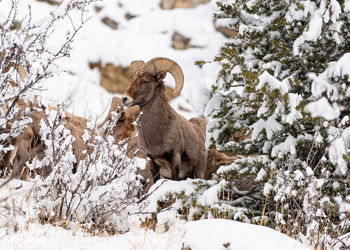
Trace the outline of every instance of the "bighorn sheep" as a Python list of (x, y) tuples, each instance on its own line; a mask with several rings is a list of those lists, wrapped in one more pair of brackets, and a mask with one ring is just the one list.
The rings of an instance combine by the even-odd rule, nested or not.
[[(113, 136), (116, 141), (125, 140), (129, 140), (128, 151), (128, 156), (132, 158), (137, 150), (137, 157), (146, 158), (146, 155), (139, 151), (139, 147), (137, 141), (137, 136), (135, 136), (136, 128), (135, 122), (140, 113), (139, 106), (132, 106), (126, 109), (122, 108), (122, 101), (117, 97), (113, 97), (110, 109), (105, 119), (98, 128), (103, 130), (101, 132), (105, 137), (106, 131), (103, 127), (113, 121), (111, 118), (113, 112), (118, 112), (120, 116), (116, 124), (113, 124)], [(219, 166), (231, 164), (237, 158), (228, 156), (223, 153), (219, 152), (214, 148), (207, 151), (207, 165), (204, 179), (209, 179), (212, 173), (215, 173)], [(152, 175), (148, 164), (144, 170), (139, 170), (139, 174), (144, 177), (145, 185), (153, 184)], [(204, 134), (206, 133), (206, 123), (205, 119), (198, 117), (192, 118), (189, 121), (199, 126)], [(159, 159), (158, 163), (164, 166), (160, 171), (160, 176), (166, 176), (170, 169), (170, 164), (166, 161), (161, 164)], [(186, 167), (187, 162), (182, 162), (183, 167)], [(151, 182), (146, 184), (146, 179), (150, 179)]]
[[(28, 179), (29, 170), (26, 167), (26, 162), (28, 162), (36, 156), (41, 160), (44, 156), (43, 151), (46, 149), (45, 144), (43, 143), (39, 125), (41, 120), (46, 120), (46, 115), (44, 110), (36, 103), (34, 103), (30, 117), (32, 121), (13, 141), (14, 150), (10, 151), (4, 157), (2, 169), (9, 168), (12, 164), (13, 168), (13, 172), (12, 177), (24, 179)], [(65, 111), (65, 116), (62, 120), (65, 124), (66, 128), (70, 130), (75, 139), (73, 143), (73, 152), (78, 163), (82, 158), (85, 150), (92, 151), (92, 148), (83, 141), (82, 137), (87, 127), (88, 120), (86, 118), (75, 116)], [(29, 105), (20, 101), (16, 105), (20, 110), (18, 116), (22, 114), (23, 110), (30, 106)], [(41, 172), (42, 176), (47, 176), (51, 171), (50, 167), (49, 167)], [(56, 107), (48, 106), (49, 110), (58, 110)]]
[[(16, 178), (27, 179), (29, 171), (18, 166), (24, 166), (28, 160), (30, 156), (30, 150), (32, 142), (34, 137), (33, 132), (31, 128), (27, 126), (17, 137), (8, 142), (14, 146), (13, 150), (6, 153), (0, 155), (0, 167), (4, 172), (8, 171), (10, 166), (12, 165), (13, 169), (11, 178)], [(19, 75), (22, 82), (27, 75), (27, 71), (25, 69), (22, 65), (16, 65), (11, 62), (8, 66), (3, 69), (1, 73), (5, 73), (9, 71), (13, 68)], [(19, 119), (22, 115), (24, 111), (23, 102), (21, 99), (18, 99), (16, 105), (19, 109), (19, 111), (15, 118), (15, 120)], [(6, 83), (8, 84), (7, 88), (12, 88), (16, 87), (17, 83), (11, 79)], [(8, 122), (6, 125), (6, 128), (1, 128), (1, 132), (8, 132), (12, 126), (12, 122)], [(8, 106), (5, 103), (0, 106), (2, 110), (5, 114), (8, 110)], [(0, 52), (0, 62), (4, 59), (6, 55), (4, 52)]]
[(117, 112), (120, 116), (118, 119), (116, 124), (113, 124), (113, 128), (112, 131), (115, 141), (119, 141), (121, 140), (128, 139), (133, 136), (136, 131), (136, 126), (132, 124), (134, 123), (139, 115), (139, 109), (136, 105), (125, 110), (122, 103), (121, 99), (117, 97), (113, 97), (112, 100), (110, 109), (106, 117), (102, 123), (98, 127), (98, 129), (102, 129), (101, 133), (104, 137), (108, 131), (105, 129), (103, 129), (104, 126), (110, 122), (111, 122), (112, 112)]
[[(7, 153), (0, 164), (5, 168), (13, 165), (14, 178), (28, 179), (29, 172), (26, 166), (26, 162), (28, 162), (35, 157), (39, 159), (43, 159), (45, 155), (44, 152), (46, 147), (42, 139), (40, 131), (40, 120), (46, 120), (45, 111), (35, 102), (31, 115), (32, 123), (28, 125), (12, 143), (16, 149)], [(113, 123), (112, 135), (117, 142), (131, 138), (129, 142), (128, 153), (128, 157), (133, 157), (138, 148), (137, 145), (137, 141), (132, 137), (136, 130), (136, 126), (132, 124), (139, 115), (139, 111), (138, 107), (132, 107), (124, 110), (121, 100), (115, 96), (112, 100), (111, 108), (106, 118), (98, 128), (102, 128), (111, 118), (111, 113), (115, 111), (119, 113), (120, 117), (115, 125)], [(82, 136), (87, 128), (88, 119), (77, 116), (65, 111), (65, 117), (61, 120), (66, 124), (65, 127), (71, 131), (71, 133), (75, 139), (72, 145), (73, 151), (78, 163), (84, 156), (84, 151), (91, 152), (93, 148), (83, 142)], [(46, 169), (42, 169), (38, 173), (44, 177), (48, 176), (51, 171), (51, 167), (49, 165)], [(19, 106), (21, 110), (19, 114), (29, 105), (20, 101)], [(56, 107), (50, 106), (49, 105), (48, 110), (58, 110)], [(102, 136), (106, 136), (106, 129), (101, 131)], [(146, 158), (147, 157), (138, 152), (137, 156)], [(93, 131), (95, 135), (99, 135), (98, 131)]]
[(26, 127), (11, 143), (14, 147), (14, 149), (1, 156), (0, 164), (0, 168), (4, 171), (4, 175), (12, 165), (13, 167), (11, 178), (19, 178), (24, 180), (28, 179), (29, 170), (23, 167), (30, 158), (30, 151), (32, 144), (34, 136), (32, 129), (30, 127)]
[[(20, 134), (9, 143), (13, 145), (14, 149), (4, 154), (2, 152), (0, 156), (0, 167), (5, 171), (10, 168), (13, 168), (12, 177), (24, 179), (28, 179), (29, 170), (25, 167), (27, 162), (37, 156), (39, 159), (44, 157), (44, 151), (46, 147), (42, 140), (40, 130), (39, 124), (41, 120), (45, 121), (47, 116), (43, 108), (39, 106), (37, 101), (33, 104), (27, 104), (19, 99), (16, 104), (16, 106), (19, 110), (18, 117), (20, 117), (26, 108), (31, 108), (32, 112), (30, 116), (32, 123), (27, 126)], [(72, 146), (77, 162), (84, 157), (84, 150), (91, 152), (92, 148), (85, 144), (82, 137), (86, 130), (88, 121), (86, 118), (75, 116), (65, 111), (65, 116), (62, 121), (66, 124), (66, 128), (68, 128), (75, 139)], [(136, 130), (135, 126), (131, 124), (139, 114), (139, 111), (137, 107), (133, 107), (125, 111), (121, 110), (120, 113), (121, 117), (115, 125), (113, 129), (113, 135), (116, 141), (119, 141), (130, 137)], [(23, 82), (28, 73), (22, 65), (12, 65), (3, 70), (2, 73), (6, 73), (12, 66), (17, 72)], [(104, 123), (110, 118), (112, 112), (119, 103), (123, 110), (123, 105), (118, 97), (113, 98), (111, 110)], [(133, 139), (130, 143), (132, 147), (132, 152), (136, 151), (137, 143)], [(11, 126), (11, 122), (7, 124), (8, 128), (1, 128), (1, 133), (7, 131)], [(8, 87), (11, 88), (17, 85), (16, 82), (11, 80)], [(50, 171), (50, 167), (47, 168), (42, 175), (47, 176)], [(4, 113), (7, 111), (7, 107), (4, 103), (1, 107)], [(57, 110), (57, 108), (49, 105), (48, 110)], [(4, 58), (5, 54), (0, 52), (0, 61)]]
[[(181, 92), (184, 81), (183, 73), (179, 65), (175, 62), (166, 58), (155, 58), (146, 63), (142, 61), (135, 61), (131, 64), (132, 78), (132, 82), (122, 99), (124, 106), (132, 106), (139, 105), (141, 113), (139, 125), (139, 145), (141, 149), (150, 159), (150, 166), (154, 180), (155, 181), (162, 177), (170, 178), (176, 180), (192, 177), (205, 178), (207, 159), (207, 154), (205, 146), (205, 136), (199, 126), (187, 120), (172, 109), (166, 99), (165, 92), (165, 88), (163, 80), (168, 72), (174, 77), (176, 85), (173, 95), (177, 96)], [(186, 162), (185, 166), (182, 164)]]
[[(65, 123), (65, 127), (70, 130), (71, 133), (75, 139), (72, 145), (73, 152), (76, 158), (77, 162), (78, 162), (83, 158), (85, 149), (91, 152), (92, 148), (85, 144), (82, 137), (86, 130), (88, 129), (87, 126), (88, 119), (74, 115), (64, 110), (65, 116), (61, 121)], [(40, 126), (40, 121), (43, 120), (45, 121), (47, 116), (44, 111), (39, 109), (33, 110), (30, 116), (33, 121), (30, 125), (34, 133), (35, 137), (41, 139)], [(58, 111), (58, 107), (50, 106), (47, 108), (50, 110), (54, 110)]]
[[(205, 175), (205, 179), (210, 179), (211, 175), (211, 174), (216, 173), (216, 172), (220, 166), (232, 164), (230, 163), (234, 162), (237, 158), (238, 157), (228, 156), (223, 153), (217, 151), (215, 147), (213, 147), (206, 152), (208, 153), (207, 160), (207, 166)], [(190, 121), (191, 122), (199, 126), (203, 132), (204, 133), (206, 133), (206, 125), (207, 125), (206, 121), (202, 118), (197, 117), (195, 118), (191, 118)]]
[[(102, 136), (106, 137), (107, 130), (106, 125), (108, 126), (112, 125), (112, 135), (116, 143), (121, 142), (119, 141), (124, 141), (128, 143), (127, 154), (128, 157), (131, 158), (135, 156), (142, 158), (148, 158), (139, 150), (136, 133), (137, 127), (134, 123), (137, 119), (140, 113), (139, 106), (134, 106), (124, 109), (121, 99), (117, 97), (113, 97), (112, 100), (110, 109), (106, 117), (102, 123), (98, 127), (99, 130)], [(112, 112), (117, 112), (119, 115), (119, 117), (115, 124), (112, 117)]]

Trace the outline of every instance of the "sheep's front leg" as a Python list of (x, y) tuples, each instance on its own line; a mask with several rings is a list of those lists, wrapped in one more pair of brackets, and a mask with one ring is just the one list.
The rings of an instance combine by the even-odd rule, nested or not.
[(156, 183), (158, 179), (159, 181), (160, 176), (159, 167), (152, 157), (148, 157), (151, 159), (148, 162), (149, 166), (153, 179), (153, 183)]
[(15, 159), (19, 146), (18, 147), (18, 143), (15, 139), (14, 145), (14, 149), (6, 154), (4, 161), (3, 171), (4, 177), (10, 170), (10, 168), (14, 168), (13, 167)]
[(25, 163), (29, 161), (29, 156), (30, 156), (27, 150), (28, 150), (28, 145), (26, 141), (22, 141), (20, 145), (19, 146), (14, 162), (14, 165), (12, 174), (14, 178), (19, 178), (22, 180), (28, 181), (29, 177), (29, 170)]
[(172, 164), (171, 175), (173, 180), (179, 180), (179, 170), (181, 166), (181, 157), (180, 153), (174, 153), (173, 155)]

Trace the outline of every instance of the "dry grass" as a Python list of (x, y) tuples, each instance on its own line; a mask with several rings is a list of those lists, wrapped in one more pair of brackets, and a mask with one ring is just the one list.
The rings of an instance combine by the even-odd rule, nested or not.
[(157, 225), (155, 231), (143, 228), (139, 228), (133, 232), (135, 236), (128, 240), (130, 246), (130, 250), (146, 249), (153, 250), (161, 250), (180, 249), (182, 240), (181, 222), (175, 221), (168, 229), (165, 233), (164, 229), (164, 225)]

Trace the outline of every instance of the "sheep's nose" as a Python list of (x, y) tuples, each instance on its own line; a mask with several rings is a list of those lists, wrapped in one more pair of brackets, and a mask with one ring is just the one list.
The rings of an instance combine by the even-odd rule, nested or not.
[(128, 96), (123, 96), (121, 99), (122, 102), (124, 106), (129, 106), (131, 103), (133, 99)]
[(123, 103), (124, 105), (127, 100), (127, 97), (122, 97), (121, 100)]

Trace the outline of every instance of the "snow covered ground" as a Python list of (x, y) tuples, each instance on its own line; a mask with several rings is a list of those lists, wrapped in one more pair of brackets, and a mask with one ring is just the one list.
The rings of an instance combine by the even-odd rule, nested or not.
[[(88, 62), (112, 63), (116, 65), (128, 66), (132, 60), (147, 60), (159, 56), (171, 58), (180, 64), (185, 74), (185, 85), (181, 96), (174, 100), (172, 104), (176, 109), (181, 104), (193, 112), (185, 113), (186, 117), (195, 116), (202, 112), (209, 98), (210, 82), (217, 76), (209, 75), (193, 63), (198, 60), (209, 61), (213, 59), (221, 45), (228, 40), (214, 29), (213, 22), (213, 7), (211, 3), (201, 5), (192, 9), (161, 10), (159, 6), (159, 0), (105, 0), (94, 4), (86, 15), (91, 17), (75, 38), (74, 48), (70, 57), (59, 61), (57, 65), (58, 69), (67, 71), (41, 84), (42, 92), (50, 101), (63, 104), (69, 97), (72, 104), (68, 110), (75, 114), (94, 118), (101, 115), (106, 109), (112, 95), (99, 86), (100, 75), (97, 69), (90, 70)], [(166, 233), (143, 229), (137, 224), (128, 233), (107, 237), (92, 237), (79, 230), (66, 230), (60, 227), (30, 223), (24, 226), (26, 230), (16, 233), (6, 234), (6, 228), (0, 228), (0, 249), (104, 249), (179, 249), (189, 246), (192, 250), (213, 249), (273, 249), (307, 249), (287, 236), (268, 228), (226, 220), (204, 220), (196, 222), (175, 222)], [(28, 2), (32, 5), (33, 19), (39, 24), (45, 22), (45, 17), (54, 6), (32, 0)], [(181, 51), (171, 48), (171, 36), (175, 30), (191, 39), (191, 44), (197, 47)], [(71, 26), (71, 22), (61, 21), (52, 37), (52, 47)], [(101, 19), (107, 16), (119, 23), (118, 29), (114, 30), (102, 23)], [(21, 193), (15, 200), (21, 203), (20, 207), (30, 206), (31, 202)], [(27, 13), (27, 1), (21, 0), (18, 11), (22, 16)], [(0, 1), (0, 15), (6, 14), (9, 1)], [(73, 23), (80, 21), (80, 15), (76, 13), (71, 16)], [(168, 76), (165, 83), (171, 87), (174, 81)], [(124, 14), (130, 14), (137, 17), (127, 21)], [(95, 12), (95, 7), (103, 8), (99, 12)]]
[(149, 230), (139, 228), (125, 234), (107, 237), (90, 237), (82, 232), (74, 232), (49, 225), (41, 225), (33, 224), (29, 225), (28, 230), (18, 234), (14, 234), (4, 237), (0, 242), (0, 249), (7, 250), (43, 250), (48, 249), (53, 250), (68, 249), (66, 250), (81, 249), (87, 250), (104, 249), (116, 249), (120, 250), (137, 249), (161, 250), (162, 249), (179, 249), (189, 247), (193, 250), (215, 250), (228, 249), (251, 250), (306, 250), (307, 248), (289, 237), (269, 228), (227, 220), (217, 219), (189, 222), (182, 224), (175, 224), (165, 233), (159, 233)]
[[(261, 226), (222, 219), (212, 219), (186, 222), (176, 219), (174, 214), (171, 210), (158, 215), (158, 224), (155, 231), (141, 227), (138, 215), (129, 217), (130, 229), (127, 233), (114, 235), (92, 236), (70, 222), (69, 230), (49, 224), (43, 225), (36, 222), (30, 222), (35, 212), (34, 207), (34, 200), (30, 198), (34, 182), (26, 182), (15, 180), (0, 190), (0, 199), (11, 195), (7, 202), (8, 206), (12, 207), (14, 211), (5, 211), (6, 207), (1, 207), (0, 212), (2, 216), (0, 220), (1, 224), (7, 221), (9, 226), (16, 222), (19, 228), (23, 228), (16, 233), (10, 232), (3, 225), (0, 229), (0, 250), (45, 250), (82, 249), (86, 250), (105, 249), (116, 249), (120, 250), (135, 249), (155, 250), (170, 249), (176, 250), (188, 247), (193, 250), (215, 250), (228, 249), (251, 250), (300, 250), (308, 248), (289, 237), (270, 228)], [(167, 181), (151, 196), (148, 210), (152, 210), (156, 201), (170, 189), (177, 185), (179, 189), (191, 192), (190, 180), (179, 182)], [(165, 231), (163, 226), (167, 222), (170, 228)]]
[(27, 250), (47, 250), (45, 249), (58, 250), (65, 249), (69, 250), (82, 249), (86, 250), (101, 249), (118, 249), (122, 250), (133, 249), (181, 249), (181, 231), (179, 226), (172, 227), (168, 233), (164, 234), (155, 233), (154, 231), (150, 230), (140, 229), (121, 235), (107, 237), (89, 236), (88, 234), (81, 232), (74, 232), (66, 230), (60, 227), (55, 227), (51, 225), (42, 225), (32, 224), (28, 227), (28, 231), (25, 231), (19, 234), (14, 234), (7, 236), (0, 241), (0, 249), (7, 250), (16, 250), (20, 249)]

